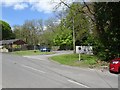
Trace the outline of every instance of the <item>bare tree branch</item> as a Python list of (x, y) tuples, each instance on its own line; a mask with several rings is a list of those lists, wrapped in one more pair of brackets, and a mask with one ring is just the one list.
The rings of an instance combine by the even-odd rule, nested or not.
[(84, 5), (85, 5), (90, 13), (90, 14), (95, 15), (91, 10), (84, 0), (83, 1)]
[[(85, 14), (94, 22), (95, 22), (94, 18), (95, 14), (90, 9), (89, 6), (84, 2), (84, 0), (83, 0), (85, 7), (87, 7), (88, 11), (90, 12), (90, 14), (87, 13), (85, 11), (81, 10), (78, 7), (77, 12)], [(63, 4), (68, 7), (68, 8), (71, 9), (71, 7), (63, 1), (64, 1), (60, 0), (60, 4)], [(76, 11), (75, 9), (72, 8), (72, 10)], [(91, 14), (91, 15), (90, 15)]]
[(69, 8), (72, 8), (70, 6), (61, 0), (60, 1), (60, 2)]

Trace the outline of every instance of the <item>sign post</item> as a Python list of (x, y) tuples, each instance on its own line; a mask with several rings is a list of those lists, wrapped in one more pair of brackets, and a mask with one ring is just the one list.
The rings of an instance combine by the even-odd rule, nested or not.
[(79, 52), (79, 62), (81, 60), (81, 56)]
[(81, 60), (81, 56), (80, 53), (81, 47), (78, 47), (79, 51), (79, 62)]

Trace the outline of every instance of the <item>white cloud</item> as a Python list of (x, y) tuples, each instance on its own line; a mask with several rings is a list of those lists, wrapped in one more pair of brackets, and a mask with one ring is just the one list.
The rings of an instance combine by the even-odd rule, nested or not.
[(28, 7), (28, 4), (24, 3), (20, 4), (15, 4), (14, 7), (15, 10), (21, 10)]
[(2, 6), (3, 5), (7, 7), (13, 6), (17, 4), (21, 3), (25, 0), (2, 0), (1, 4), (2, 2)]
[[(12, 7), (16, 10), (21, 10), (29, 7), (30, 8), (33, 10), (38, 10), (36, 11), (47, 13), (51, 13), (54, 9), (54, 7), (61, 1), (59, 0), (3, 0), (2, 3), (3, 6), (8, 7)], [(65, 0), (65, 1), (70, 3), (71, 2), (73, 1), (71, 0)], [(58, 9), (61, 10), (61, 8)]]
[(54, 7), (55, 7), (55, 4), (50, 3), (50, 0), (43, 0), (45, 1), (40, 1), (36, 3), (33, 2), (32, 5), (32, 9), (36, 10), (41, 12), (50, 13), (52, 12)]

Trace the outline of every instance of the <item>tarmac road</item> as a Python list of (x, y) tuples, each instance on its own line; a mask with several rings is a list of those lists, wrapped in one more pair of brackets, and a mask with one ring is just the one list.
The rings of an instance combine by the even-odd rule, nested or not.
[[(17, 56), (9, 54), (2, 54), (2, 87), (5, 88), (118, 88), (118, 75), (109, 73), (108, 71), (104, 72), (99, 71), (99, 70), (84, 68), (73, 67), (59, 64), (60, 63), (56, 63), (48, 59), (49, 57), (54, 56), (52, 55), (41, 55), (31, 56), (27, 56), (21, 57), (23, 56)], [(71, 52), (67, 52), (61, 51), (63, 52), (56, 52), (56, 54), (53, 54), (55, 55), (68, 53), (72, 53)]]

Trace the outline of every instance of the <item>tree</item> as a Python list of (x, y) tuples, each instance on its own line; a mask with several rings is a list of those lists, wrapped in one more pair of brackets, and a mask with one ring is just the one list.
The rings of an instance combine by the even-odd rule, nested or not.
[(15, 35), (13, 33), (13, 31), (12, 31), (10, 26), (7, 22), (0, 20), (0, 26), (2, 27), (0, 31), (2, 32), (2, 39), (0, 40), (4, 40), (13, 39), (15, 38)]
[[(83, 5), (79, 3), (74, 3), (70, 5), (67, 16), (66, 15), (65, 24), (66, 28), (69, 28), (67, 29), (74, 31), (72, 32), (73, 38), (73, 44), (74, 54), (75, 52), (75, 47), (76, 45), (80, 45), (81, 44), (80, 41), (82, 40), (83, 36), (84, 36), (88, 33), (86, 32), (89, 32), (89, 27), (90, 25), (88, 21), (89, 19), (84, 13), (80, 13), (79, 10), (83, 10)], [(78, 42), (80, 43), (75, 43)]]
[(44, 31), (43, 29), (43, 32), (40, 36), (39, 38), (41, 46), (42, 45), (51, 47), (53, 44), (53, 37), (55, 36), (57, 29), (57, 28), (59, 24), (57, 21), (58, 20), (54, 18), (50, 18), (44, 21), (45, 29)]
[(23, 25), (20, 26), (16, 25), (14, 27), (14, 32), (16, 36), (16, 38), (21, 39), (27, 42), (27, 43), (31, 45), (35, 45), (39, 44), (40, 40), (39, 41), (39, 37), (43, 32), (43, 27), (44, 27), (42, 19), (38, 19), (40, 20), (26, 20)]
[(120, 25), (119, 21), (120, 21), (119, 15), (120, 9), (119, 11), (120, 6), (120, 2), (106, 2), (102, 3), (94, 3), (94, 7), (95, 17), (96, 24), (97, 36), (99, 36), (99, 40), (102, 44), (101, 49), (103, 49), (98, 52), (101, 52), (97, 54), (100, 55), (102, 57), (103, 57), (104, 60), (108, 60), (116, 57), (119, 57), (120, 51), (118, 48), (120, 47), (120, 39), (119, 41), (120, 32), (119, 34), (120, 29)]
[(59, 29), (57, 33), (56, 31), (54, 38), (53, 37), (53, 42), (55, 46), (60, 46), (61, 49), (71, 49), (73, 40), (72, 41), (72, 37), (71, 30), (66, 29), (68, 28), (62, 27), (62, 31), (61, 28), (61, 26), (60, 26), (56, 29)]
[[(96, 55), (97, 54), (100, 58), (101, 56), (103, 60), (109, 60), (116, 57), (119, 57), (120, 51), (118, 48), (120, 47), (120, 42), (119, 38), (120, 34), (119, 32), (120, 28), (119, 29), (120, 23), (119, 24), (120, 19), (119, 16), (120, 8), (119, 10), (120, 6), (120, 2), (105, 2), (103, 3), (99, 2), (93, 3), (89, 3), (83, 2), (84, 6), (83, 7), (85, 10), (77, 8), (78, 12), (86, 15), (90, 18), (90, 21), (92, 21), (93, 27), (94, 28), (93, 33), (94, 36), (93, 36), (95, 40), (93, 40), (94, 44), (96, 48), (95, 47), (95, 51), (97, 51)], [(61, 1), (60, 3), (61, 5), (61, 3), (65, 5), (69, 8), (71, 8), (68, 4), (62, 1), (63, 0), (59, 0)], [(88, 41), (91, 38), (87, 38)], [(85, 41), (86, 43), (86, 40)]]
[(18, 39), (22, 39), (23, 38), (22, 33), (22, 27), (18, 25), (14, 25), (13, 28), (13, 33), (14, 33), (16, 38)]
[(53, 41), (51, 40), (53, 40), (54, 32), (47, 30), (43, 31), (43, 32), (39, 37), (40, 42), (38, 43), (42, 46), (46, 46), (51, 47), (53, 45)]
[(59, 24), (57, 20), (59, 20), (54, 18), (50, 18), (45, 21), (46, 30), (48, 30), (54, 32), (55, 32), (55, 29)]

